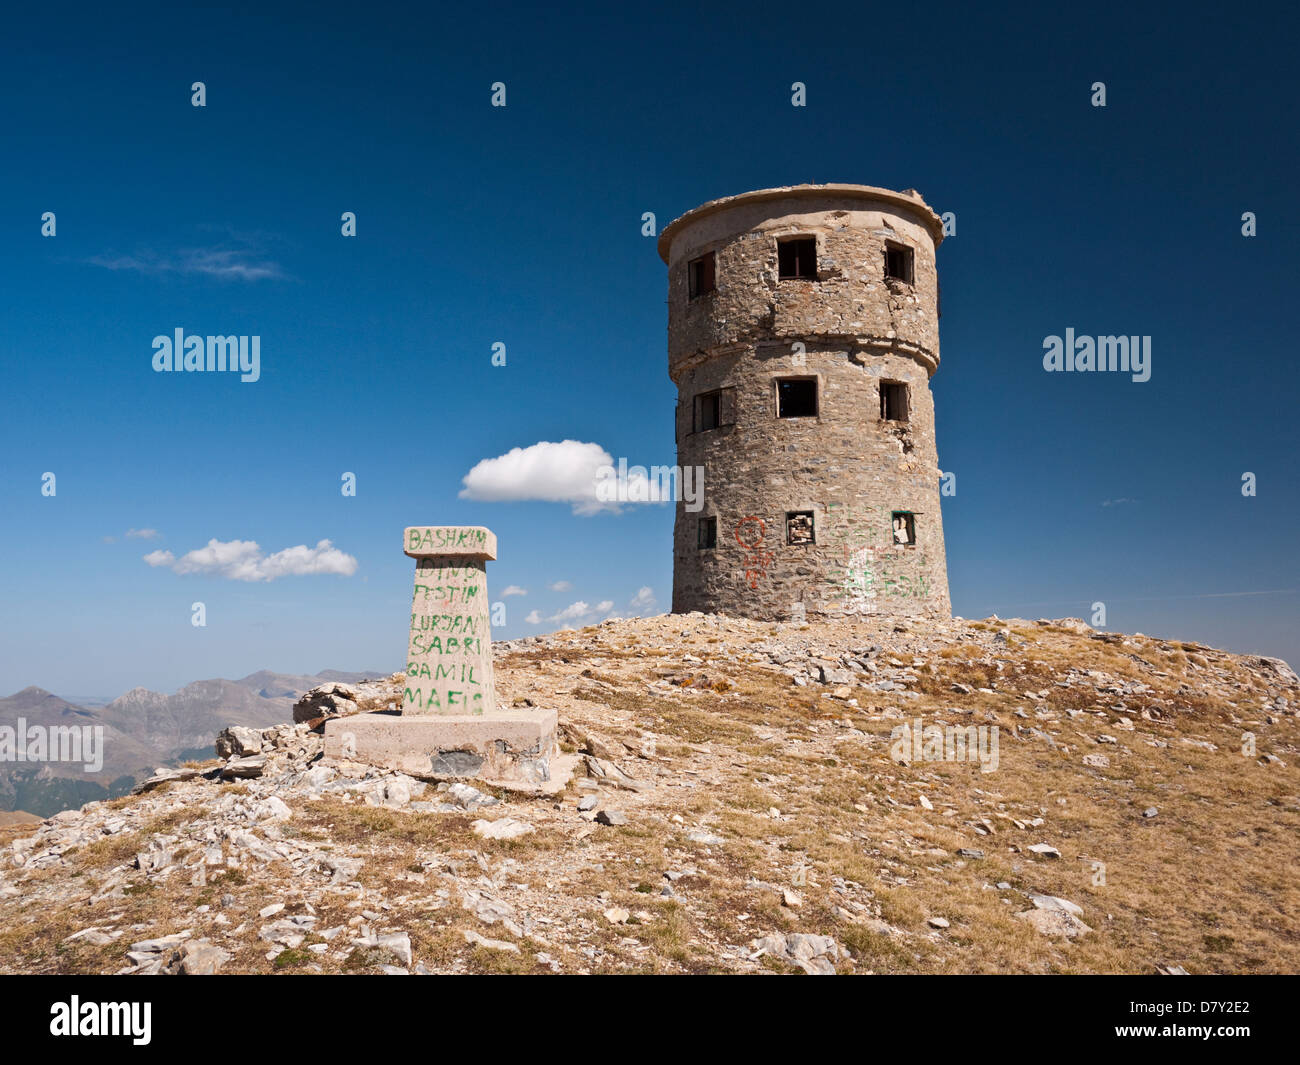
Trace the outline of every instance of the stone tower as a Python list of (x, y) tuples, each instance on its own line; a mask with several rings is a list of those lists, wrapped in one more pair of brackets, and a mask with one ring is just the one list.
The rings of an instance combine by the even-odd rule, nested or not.
[(674, 537), (673, 612), (696, 610), (773, 620), (864, 614), (950, 614), (933, 406), (928, 380), (939, 364), (936, 248), (942, 238), (942, 222), (918, 194), (857, 185), (833, 184), (766, 189), (708, 202), (672, 222), (661, 234), (657, 247), (669, 270), (669, 373), (678, 389), (676, 436), (679, 467), (703, 467), (703, 509), (692, 511), (678, 501)]

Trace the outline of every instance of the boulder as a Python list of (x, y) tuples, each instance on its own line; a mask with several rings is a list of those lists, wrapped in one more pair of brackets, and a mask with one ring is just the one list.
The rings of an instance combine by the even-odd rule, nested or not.
[(1285, 660), (1280, 658), (1264, 656), (1257, 656), (1252, 660), (1252, 664), (1265, 671), (1275, 675), (1288, 685), (1300, 685), (1300, 678)]
[(166, 973), (176, 975), (215, 975), (232, 956), (227, 951), (206, 940), (186, 942), (172, 953), (163, 970)]
[(1013, 915), (1029, 923), (1041, 934), (1047, 936), (1072, 938), (1091, 932), (1091, 928), (1070, 911), (1065, 909), (1034, 909)]
[(215, 747), (216, 754), (218, 758), (245, 757), (261, 754), (264, 740), (262, 731), (254, 728), (242, 726), (233, 726), (222, 730), (216, 738)]
[(295, 723), (315, 722), (323, 719), (399, 708), (404, 697), (406, 677), (404, 673), (395, 673), (386, 678), (354, 685), (338, 682), (332, 682), (307, 691), (293, 707), (293, 719)]

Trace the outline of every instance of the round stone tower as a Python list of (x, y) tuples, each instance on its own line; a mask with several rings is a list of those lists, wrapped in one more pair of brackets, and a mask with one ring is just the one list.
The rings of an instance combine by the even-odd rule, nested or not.
[(658, 251), (669, 267), (669, 372), (678, 389), (676, 436), (679, 467), (703, 468), (703, 499), (678, 501), (674, 537), (673, 612), (701, 611), (775, 620), (866, 614), (950, 614), (930, 378), (939, 363), (936, 248), (942, 239), (942, 222), (918, 194), (857, 185), (833, 184), (766, 189), (708, 202), (672, 222), (660, 235)]

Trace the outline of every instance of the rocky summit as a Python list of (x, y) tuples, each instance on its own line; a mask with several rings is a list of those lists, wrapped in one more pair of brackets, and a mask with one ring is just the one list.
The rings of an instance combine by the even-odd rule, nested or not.
[(874, 619), (784, 624), (693, 614), (624, 620), (494, 646), (498, 703), (558, 711), (562, 752), (547, 783), (508, 790), (471, 779), (423, 779), (323, 755), (324, 721), (401, 703), (403, 675), (361, 686), (335, 682), (304, 695), (286, 724), (228, 728), (216, 740), (213, 758), (155, 774), (130, 794), (33, 822), (0, 824), (0, 972), (121, 974), (597, 972), (1018, 973), (1258, 973), (1300, 969), (1295, 869), (1300, 862), (1300, 682), (1285, 662), (1177, 641), (1093, 630), (1080, 621)]

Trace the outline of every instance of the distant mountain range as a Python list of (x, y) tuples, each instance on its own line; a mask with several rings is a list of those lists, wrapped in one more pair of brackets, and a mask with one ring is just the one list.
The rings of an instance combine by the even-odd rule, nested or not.
[(262, 728), (292, 720), (292, 706), (305, 691), (331, 681), (350, 683), (388, 676), (392, 670), (361, 672), (326, 670), (314, 675), (282, 674), (263, 669), (239, 680), (214, 679), (194, 682), (169, 695), (137, 687), (106, 703), (90, 698), (85, 706), (34, 686), (0, 699), (0, 726), (15, 727), (21, 718), (28, 727), (103, 726), (103, 769), (88, 774), (80, 764), (0, 760), (0, 811), (27, 811), (44, 817), (89, 801), (122, 795), (157, 767), (211, 755), (214, 738), (220, 730), (234, 724)]

